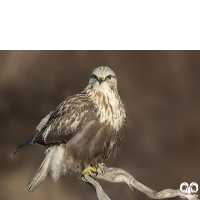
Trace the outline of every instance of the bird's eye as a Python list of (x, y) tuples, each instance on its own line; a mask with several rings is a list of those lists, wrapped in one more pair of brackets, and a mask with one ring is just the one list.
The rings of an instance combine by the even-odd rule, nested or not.
[(92, 73), (91, 78), (98, 80), (97, 76), (93, 74)]
[(105, 78), (105, 80), (109, 80), (113, 77), (110, 75), (109, 75)]

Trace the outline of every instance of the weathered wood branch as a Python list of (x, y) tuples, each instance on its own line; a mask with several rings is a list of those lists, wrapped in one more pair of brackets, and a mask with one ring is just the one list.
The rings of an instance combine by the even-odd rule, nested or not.
[[(166, 189), (159, 192), (157, 192), (151, 189), (138, 181), (131, 175), (125, 171), (121, 169), (117, 168), (108, 168), (104, 165), (104, 171), (102, 174), (100, 170), (101, 169), (97, 169), (97, 178), (106, 180), (110, 182), (123, 182), (127, 184), (131, 189), (135, 188), (148, 196), (153, 199), (161, 199), (170, 198), (183, 195), (189, 200), (198, 200), (193, 195), (186, 193), (181, 192), (179, 189), (175, 190), (171, 189)], [(85, 182), (89, 183), (95, 190), (97, 195), (97, 199), (100, 200), (110, 200), (110, 199), (104, 192), (102, 188), (98, 182), (86, 173), (81, 179)]]

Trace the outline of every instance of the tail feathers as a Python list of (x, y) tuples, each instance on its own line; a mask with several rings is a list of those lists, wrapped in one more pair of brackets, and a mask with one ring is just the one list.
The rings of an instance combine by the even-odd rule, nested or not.
[(54, 154), (55, 148), (51, 149), (50, 149), (41, 165), (40, 166), (38, 170), (31, 181), (27, 187), (29, 192), (31, 192), (35, 190), (44, 180), (48, 174), (50, 170), (50, 164), (52, 157)]
[(25, 144), (20, 145), (16, 150), (11, 156), (11, 157), (15, 154), (22, 148), (26, 146), (34, 144), (33, 143), (34, 137), (32, 138), (24, 143)]

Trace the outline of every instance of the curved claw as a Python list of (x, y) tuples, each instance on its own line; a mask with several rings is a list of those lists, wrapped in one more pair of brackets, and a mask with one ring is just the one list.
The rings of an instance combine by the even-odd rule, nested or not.
[(86, 167), (82, 173), (83, 176), (85, 173), (89, 173), (92, 178), (96, 177), (95, 176), (94, 172), (95, 173), (98, 171), (96, 169), (91, 167), (87, 167), (87, 169)]
[(99, 167), (102, 175), (104, 173), (104, 169), (102, 168), (106, 165), (103, 163), (98, 164), (100, 163), (97, 164), (98, 169)]

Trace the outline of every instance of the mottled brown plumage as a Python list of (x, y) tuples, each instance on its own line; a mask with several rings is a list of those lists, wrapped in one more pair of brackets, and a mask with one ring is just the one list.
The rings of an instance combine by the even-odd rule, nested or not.
[(45, 178), (50, 173), (54, 179), (56, 179), (70, 171), (80, 171), (90, 166), (93, 167), (98, 163), (102, 163), (109, 157), (112, 152), (117, 150), (121, 143), (122, 136), (126, 123), (126, 112), (117, 91), (117, 80), (113, 71), (107, 67), (98, 67), (93, 72), (88, 85), (84, 91), (79, 94), (74, 95), (68, 98), (63, 102), (52, 112), (43, 119), (37, 127), (39, 133), (28, 141), (19, 147), (16, 151), (27, 145), (34, 144), (39, 144), (47, 147), (47, 154), (45, 159), (41, 165), (38, 171), (33, 178), (28, 187), (29, 191), (33, 191)]

